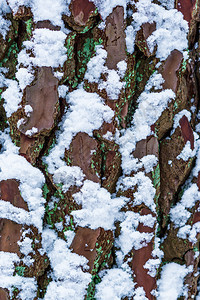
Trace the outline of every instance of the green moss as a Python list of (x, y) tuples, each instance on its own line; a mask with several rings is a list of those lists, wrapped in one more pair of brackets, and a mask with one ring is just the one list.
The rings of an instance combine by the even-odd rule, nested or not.
[(48, 196), (49, 190), (47, 184), (45, 183), (42, 189), (43, 191), (43, 195), (46, 200), (47, 198), (47, 194)]
[(73, 58), (74, 54), (74, 41), (76, 37), (77, 34), (75, 33), (70, 34), (72, 35), (68, 35), (65, 45), (65, 46), (67, 50), (67, 56), (69, 60)]
[(152, 172), (153, 184), (156, 189), (160, 186), (160, 168), (159, 163), (154, 170)]
[(88, 287), (87, 292), (86, 300), (95, 300), (95, 288), (96, 284), (100, 283), (101, 281), (100, 277), (96, 274), (92, 276), (92, 279)]
[(10, 78), (11, 79), (15, 79), (15, 77), (14, 75), (16, 71), (17, 59), (17, 57), (19, 50), (16, 42), (14, 41), (10, 46), (4, 58), (0, 63), (0, 67), (5, 67), (9, 69), (8, 74), (7, 72), (6, 77)]
[(15, 266), (15, 270), (18, 275), (23, 277), (24, 275), (25, 267), (21, 266), (17, 266), (16, 268)]
[(87, 65), (92, 56), (93, 57), (95, 53), (95, 46), (100, 44), (104, 41), (101, 39), (97, 40), (99, 41), (94, 41), (94, 39), (93, 38), (88, 36), (85, 40), (83, 46), (82, 44), (81, 50), (78, 50), (77, 53), (77, 58), (79, 67), (77, 71), (77, 77), (82, 80), (86, 71)]
[(32, 34), (32, 31), (33, 21), (31, 17), (30, 20), (29, 18), (26, 22), (25, 20), (26, 30), (27, 34), (29, 38), (30, 38)]

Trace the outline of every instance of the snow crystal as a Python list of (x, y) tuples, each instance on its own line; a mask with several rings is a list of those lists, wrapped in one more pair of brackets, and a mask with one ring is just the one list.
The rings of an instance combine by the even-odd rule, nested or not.
[(185, 161), (188, 161), (188, 159), (194, 157), (196, 153), (196, 149), (194, 147), (193, 151), (191, 148), (191, 144), (190, 141), (187, 141), (183, 149), (180, 154), (175, 158), (180, 159), (181, 159)]
[[(23, 45), (25, 48), (21, 50), (21, 51), (18, 55), (18, 63), (28, 67), (33, 66), (37, 66), (41, 67), (44, 66), (53, 67), (57, 67), (62, 66), (66, 59), (67, 59), (66, 50), (64, 46), (65, 40), (67, 35), (61, 31), (54, 31), (44, 28), (39, 29), (34, 29), (33, 36), (30, 41), (24, 41)], [(30, 50), (32, 50), (34, 57), (31, 55)]]
[(24, 108), (25, 114), (29, 117), (30, 117), (30, 113), (33, 112), (33, 109), (31, 105), (25, 105)]
[(46, 1), (40, 0), (32, 0), (34, 1), (26, 0), (8, 0), (8, 2), (10, 6), (14, 13), (16, 13), (19, 7), (19, 6), (23, 6), (30, 7), (33, 14), (34, 20), (36, 22), (46, 20), (50, 20), (53, 25), (61, 26), (62, 27), (63, 26), (62, 15), (63, 13), (67, 15), (69, 15), (69, 8), (70, 0), (54, 0), (53, 2), (50, 0), (44, 0)]
[[(105, 89), (109, 98), (113, 100), (117, 100), (121, 90), (125, 85), (124, 82), (120, 81), (124, 76), (126, 71), (127, 65), (125, 61), (120, 61), (117, 65), (118, 70), (117, 71), (113, 69), (112, 70), (108, 69), (109, 68), (105, 66), (105, 62), (107, 57), (107, 52), (101, 47), (103, 46), (96, 46), (96, 55), (92, 58), (90, 60), (87, 65), (87, 70), (85, 74), (85, 79), (86, 79), (90, 82), (94, 82), (98, 83), (98, 88), (101, 90)], [(102, 73), (107, 74), (107, 78), (106, 80), (100, 79)]]
[(32, 239), (28, 238), (30, 237), (26, 237), (22, 239), (24, 240), (20, 242), (19, 240), (18, 243), (19, 247), (20, 245), (20, 252), (24, 254), (26, 256), (33, 251), (32, 246), (32, 241), (33, 243)]
[[(127, 50), (133, 52), (136, 33), (140, 30), (142, 24), (147, 23), (151, 23), (155, 22), (156, 26), (156, 30), (148, 37), (147, 41), (149, 48), (151, 52), (153, 51), (155, 46), (157, 45), (157, 49), (156, 56), (161, 60), (165, 60), (174, 49), (176, 49), (182, 52), (188, 46), (187, 39), (188, 26), (187, 22), (183, 19), (183, 15), (175, 9), (167, 10), (163, 7), (159, 5), (152, 3), (151, 0), (140, 0), (135, 4), (137, 11), (132, 15), (133, 21), (126, 31)], [(130, 44), (132, 39), (132, 45)]]
[(65, 98), (69, 88), (65, 85), (60, 85), (58, 88), (59, 97)]
[(105, 133), (102, 137), (105, 139), (110, 140), (108, 141), (113, 141), (114, 139), (113, 133), (109, 131), (107, 131), (106, 134)]
[(175, 205), (170, 211), (170, 217), (175, 227), (180, 227), (185, 225), (191, 214), (187, 209), (187, 208), (191, 208), (195, 205), (196, 201), (199, 201), (200, 197), (200, 193), (196, 184), (193, 184), (184, 192), (180, 202)]
[(14, 272), (15, 268), (13, 264), (19, 262), (19, 258), (16, 253), (12, 253), (0, 251), (0, 287), (8, 289), (10, 292), (11, 297), (12, 295), (13, 287), (15, 287), (21, 290), (19, 294), (20, 299), (25, 300), (33, 300), (36, 296), (37, 288), (37, 284), (34, 278), (25, 278), (21, 276), (18, 275), (12, 276)]
[(129, 1), (123, 0), (93, 0), (92, 2), (94, 3), (98, 10), (103, 20), (105, 20), (109, 14), (111, 14), (113, 10), (116, 6), (120, 6), (124, 7), (124, 13), (126, 18), (126, 6)]
[(105, 230), (114, 229), (114, 224), (115, 220), (119, 218), (119, 211), (124, 204), (128, 200), (124, 197), (114, 198), (112, 200), (110, 193), (104, 188), (100, 187), (100, 184), (93, 182), (89, 180), (86, 180), (83, 186), (79, 192), (73, 195), (74, 198), (77, 203), (82, 205), (82, 209), (74, 211), (72, 213), (74, 220), (79, 226), (86, 227), (93, 229), (100, 227), (104, 228)]
[(9, 117), (15, 112), (22, 106), (19, 105), (22, 99), (22, 94), (20, 91), (19, 86), (17, 81), (13, 80), (6, 80), (6, 84), (8, 87), (1, 95), (4, 100), (4, 107), (8, 118)]
[[(135, 149), (136, 143), (141, 140), (144, 139), (151, 134), (151, 127), (158, 119), (161, 115), (163, 111), (168, 105), (171, 100), (175, 98), (174, 92), (170, 89), (160, 91), (161, 86), (163, 82), (162, 76), (156, 72), (150, 77), (147, 83), (144, 91), (139, 97), (137, 101), (138, 103), (138, 107), (133, 117), (132, 126), (126, 130), (122, 136), (116, 139), (120, 146), (120, 151), (122, 155), (122, 167), (125, 174), (130, 174), (132, 170), (137, 170), (138, 166), (138, 160), (133, 157), (132, 153)], [(154, 92), (150, 92), (153, 87)]]
[[(151, 277), (155, 277), (158, 271), (162, 261), (163, 255), (164, 257), (164, 253), (161, 249), (160, 251), (160, 242), (161, 242), (160, 238), (159, 238), (155, 236), (154, 241), (154, 248), (152, 252), (152, 257), (154, 257), (150, 259), (145, 263), (144, 268), (148, 269), (148, 273)], [(156, 228), (157, 227), (155, 232), (156, 232), (158, 228), (158, 224), (156, 224)]]
[(175, 131), (175, 130), (179, 125), (180, 127), (180, 123), (179, 122), (183, 116), (186, 116), (189, 122), (191, 121), (191, 112), (189, 112), (189, 111), (185, 109), (181, 111), (174, 116), (173, 130), (171, 132), (171, 136)]
[(30, 136), (31, 136), (37, 133), (38, 132), (38, 128), (34, 127), (30, 128), (32, 129), (26, 131), (25, 134), (25, 135)]
[(121, 229), (121, 233), (119, 237), (116, 241), (116, 247), (120, 247), (120, 251), (122, 251), (123, 255), (124, 256), (130, 252), (133, 248), (136, 250), (140, 249), (146, 246), (152, 239), (154, 235), (153, 233), (140, 232), (138, 231), (137, 230), (140, 220), (141, 216), (138, 214), (131, 211), (129, 211), (125, 213), (124, 219), (121, 223), (120, 225)]
[(16, 14), (19, 7), (19, 6), (23, 6), (30, 7), (31, 5), (31, 1), (29, 0), (9, 0), (6, 2), (8, 2), (10, 7), (14, 13), (15, 14)]
[(102, 276), (102, 281), (98, 284), (96, 286), (96, 290), (95, 299), (100, 300), (120, 300), (125, 297), (131, 297), (134, 293), (134, 288), (135, 284), (132, 279), (130, 273), (127, 272), (121, 269), (115, 268), (114, 269), (106, 270), (103, 277)]
[(126, 39), (126, 46), (127, 50), (129, 53), (133, 53), (134, 51), (134, 43), (136, 35), (136, 31), (134, 29), (132, 25), (131, 25), (127, 26), (127, 27), (125, 31), (126, 35), (125, 41)]
[[(72, 252), (68, 248), (66, 242), (58, 238), (53, 231), (49, 230), (45, 230), (43, 233), (43, 237), (44, 241), (43, 243), (49, 257), (52, 269), (52, 277), (53, 281), (51, 281), (47, 288), (47, 291), (45, 295), (45, 300), (64, 300), (68, 299), (77, 300), (83, 300), (86, 293), (87, 287), (91, 279), (91, 274), (83, 271), (88, 269), (87, 263), (87, 259), (84, 257)], [(47, 245), (45, 245), (45, 241), (47, 241)]]
[(69, 167), (71, 166), (65, 166), (61, 167), (57, 170), (55, 172), (53, 176), (53, 179), (54, 183), (59, 184), (63, 184), (62, 187), (63, 192), (67, 192), (67, 191), (70, 187), (75, 185), (77, 186), (81, 186), (84, 178), (84, 175), (82, 171), (79, 167), (75, 166)]
[(106, 68), (108, 67), (104, 66), (107, 56), (107, 52), (101, 45), (97, 45), (95, 48), (96, 54), (95, 56), (91, 58), (87, 65), (87, 70), (84, 78), (88, 80), (90, 82), (96, 82), (98, 83), (100, 79), (101, 73), (106, 73), (104, 72), (108, 69)]
[(155, 277), (156, 275), (161, 262), (159, 258), (155, 259), (150, 259), (145, 263), (144, 268), (149, 270), (148, 271), (147, 273), (152, 277)]
[(125, 75), (125, 73), (127, 69), (127, 63), (123, 60), (117, 63), (118, 73), (122, 79)]
[(25, 68), (21, 68), (23, 67), (19, 68), (15, 75), (18, 81), (19, 81), (19, 85), (21, 89), (21, 90), (25, 89), (26, 86), (31, 84), (32, 80), (33, 82), (34, 76)]
[(145, 296), (145, 292), (143, 288), (144, 287), (138, 287), (135, 291), (134, 300), (148, 300), (147, 296), (146, 298)]
[(166, 7), (168, 9), (173, 9), (174, 7), (174, 0), (162, 0), (158, 1), (160, 2), (162, 6)]
[(136, 139), (140, 139), (141, 134), (144, 138), (145, 137), (150, 134), (150, 126), (155, 123), (164, 110), (172, 99), (174, 99), (175, 95), (173, 91), (169, 89), (167, 89), (160, 92), (152, 92), (150, 93), (145, 90), (139, 97), (137, 101), (139, 103), (138, 108), (135, 113), (133, 118), (133, 122), (135, 125), (137, 129), (136, 134), (136, 138), (138, 134), (140, 136)]
[(14, 154), (18, 152), (18, 148), (14, 146), (8, 137), (4, 134), (0, 135), (0, 140), (5, 140), (4, 147), (5, 151), (0, 155), (0, 180), (15, 179), (20, 182), (19, 188), (22, 197), (27, 204), (30, 212), (25, 211), (24, 209), (15, 207), (8, 202), (0, 201), (1, 209), (0, 211), (1, 217), (5, 217), (14, 221), (28, 224), (32, 224), (36, 226), (40, 231), (42, 228), (42, 218), (44, 214), (44, 206), (45, 200), (42, 196), (42, 187), (45, 181), (44, 176), (39, 169), (33, 167), (24, 157)]
[(53, 0), (55, 1), (49, 0), (44, 0), (46, 1), (40, 0), (34, 0), (32, 6), (32, 10), (35, 22), (46, 20), (50, 20), (53, 25), (61, 26), (62, 27), (63, 25), (62, 16), (63, 12), (65, 15), (69, 15), (69, 8), (70, 0)]
[(81, 86), (78, 89), (72, 92), (67, 95), (67, 102), (69, 103), (70, 107), (64, 116), (61, 130), (63, 132), (59, 134), (57, 143), (53, 149), (50, 152), (49, 156), (44, 158), (44, 162), (48, 164), (48, 169), (50, 173), (54, 173), (56, 169), (65, 165), (65, 162), (61, 158), (64, 156), (65, 148), (68, 149), (73, 138), (78, 132), (84, 132), (91, 136), (92, 136), (94, 130), (100, 128), (103, 122), (111, 122), (114, 112), (108, 106), (104, 104), (103, 100), (95, 93), (89, 93), (85, 91)]
[(10, 20), (7, 20), (4, 18), (6, 14), (11, 12), (10, 9), (5, 0), (1, 0), (0, 3), (0, 33), (3, 37), (5, 39), (7, 32), (8, 31), (11, 24)]
[(122, 191), (130, 189), (134, 189), (137, 185), (137, 190), (138, 191), (134, 192), (133, 206), (140, 205), (143, 203), (151, 209), (151, 211), (155, 212), (156, 211), (156, 207), (154, 201), (155, 192), (156, 192), (151, 181), (149, 177), (147, 176), (142, 172), (138, 172), (138, 173), (131, 177), (121, 177), (118, 182), (117, 186), (117, 190), (121, 189)]
[(176, 263), (172, 262), (165, 265), (163, 267), (161, 274), (161, 279), (158, 280), (158, 300), (164, 300), (168, 299), (175, 300), (180, 296), (185, 295), (183, 296), (187, 296), (187, 290), (185, 286), (184, 285), (184, 279), (187, 274), (188, 274), (189, 270), (184, 265), (180, 265)]
[(120, 92), (123, 87), (125, 87), (125, 82), (121, 82), (120, 80), (120, 76), (118, 75), (117, 71), (113, 70), (108, 70), (107, 73), (108, 73), (107, 80), (105, 81), (101, 80), (101, 81), (98, 86), (99, 89), (101, 90), (105, 89), (109, 98), (113, 100), (117, 100), (119, 96)]

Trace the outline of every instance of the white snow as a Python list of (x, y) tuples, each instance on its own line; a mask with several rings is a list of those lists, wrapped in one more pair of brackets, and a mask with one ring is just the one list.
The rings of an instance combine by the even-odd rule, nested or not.
[(86, 293), (87, 287), (91, 279), (91, 274), (83, 271), (88, 269), (87, 263), (87, 259), (84, 257), (72, 252), (68, 248), (66, 242), (58, 238), (53, 231), (47, 229), (43, 231), (43, 245), (47, 252), (48, 256), (50, 260), (52, 269), (53, 269), (52, 276), (53, 281), (51, 281), (47, 288), (47, 291), (45, 295), (45, 300), (64, 300), (68, 299), (77, 300), (83, 300)]
[(80, 226), (84, 227), (88, 227), (92, 229), (96, 229), (100, 227), (104, 228), (105, 230), (114, 229), (114, 221), (120, 218), (120, 210), (127, 200), (125, 197), (112, 198), (109, 192), (104, 188), (100, 187), (100, 184), (93, 182), (89, 180), (85, 180), (83, 186), (79, 192), (73, 195), (74, 198), (77, 203), (82, 205), (82, 210), (76, 210), (71, 213), (73, 215), (75, 223)]
[[(120, 146), (120, 151), (122, 155), (122, 166), (124, 174), (130, 174), (132, 170), (136, 170), (139, 165), (137, 167), (138, 160), (133, 157), (132, 153), (135, 149), (136, 143), (141, 140), (144, 139), (151, 134), (151, 127), (158, 119), (161, 115), (163, 111), (168, 105), (171, 100), (175, 98), (174, 92), (170, 89), (160, 91), (163, 81), (162, 75), (155, 72), (150, 78), (147, 83), (144, 91), (139, 97), (137, 101), (138, 103), (138, 107), (133, 117), (132, 126), (124, 131), (124, 134), (122, 131), (122, 136), (116, 139)], [(154, 88), (154, 92), (150, 92), (152, 88)]]
[(103, 100), (95, 93), (88, 93), (80, 86), (78, 89), (72, 92), (67, 95), (67, 101), (70, 107), (63, 118), (62, 128), (57, 140), (57, 144), (55, 146), (50, 152), (49, 156), (44, 158), (44, 162), (48, 164), (48, 171), (53, 174), (57, 168), (67, 165), (62, 159), (64, 155), (65, 149), (68, 149), (73, 138), (78, 132), (84, 132), (91, 136), (92, 136), (94, 130), (100, 128), (104, 121), (108, 123), (111, 122), (114, 112), (108, 106), (104, 104)]
[(10, 20), (6, 20), (5, 17), (6, 14), (11, 12), (10, 9), (5, 0), (1, 0), (0, 3), (0, 33), (3, 37), (4, 40), (11, 24)]
[(36, 22), (44, 20), (50, 20), (53, 25), (61, 26), (62, 27), (63, 26), (62, 15), (62, 14), (69, 15), (69, 8), (70, 0), (53, 0), (55, 1), (48, 0), (42, 1), (44, 0), (34, 0), (32, 4), (32, 10), (34, 18), (35, 23)]
[(19, 295), (20, 299), (25, 300), (33, 300), (36, 295), (37, 288), (37, 284), (34, 278), (25, 278), (18, 275), (13, 276), (14, 270), (15, 270), (14, 263), (18, 263), (19, 262), (19, 258), (16, 253), (12, 253), (0, 251), (0, 287), (3, 288), (7, 288), (9, 291), (11, 296), (12, 296), (13, 288), (15, 287), (21, 290)]
[(174, 0), (160, 0), (159, 2), (165, 7), (168, 9), (173, 9), (174, 7)]
[[(18, 61), (19, 65), (22, 64), (26, 67), (38, 66), (40, 67), (45, 66), (54, 68), (55, 67), (62, 66), (66, 59), (67, 59), (66, 50), (64, 46), (65, 40), (67, 35), (61, 31), (54, 31), (44, 28), (39, 29), (35, 29), (33, 33), (33, 37), (29, 40), (23, 42), (24, 49), (19, 53), (18, 57)], [(31, 55), (30, 50), (33, 52), (34, 56)]]
[(105, 20), (109, 14), (111, 14), (113, 10), (116, 6), (120, 6), (124, 7), (124, 17), (126, 17), (126, 6), (129, 1), (125, 0), (93, 0), (92, 2), (94, 3), (98, 10), (103, 20)]
[(196, 153), (196, 149), (194, 147), (193, 151), (191, 148), (191, 144), (190, 141), (187, 141), (183, 149), (180, 154), (175, 158), (180, 159), (181, 159), (185, 161), (188, 161), (188, 159), (194, 157)]
[(8, 0), (9, 5), (15, 14), (20, 6), (23, 6), (30, 7), (33, 14), (34, 20), (36, 22), (46, 20), (50, 20), (53, 25), (63, 26), (63, 22), (61, 18), (63, 13), (67, 15), (69, 15), (69, 8), (70, 0), (65, 0), (67, 1), (61, 0), (54, 0), (53, 2), (50, 0), (44, 0), (46, 1), (38, 0), (32, 0), (34, 1), (28, 0)]
[(135, 213), (131, 211), (127, 211), (124, 216), (124, 220), (120, 223), (121, 230), (119, 238), (116, 241), (116, 246), (120, 248), (124, 256), (130, 252), (133, 247), (136, 250), (140, 249), (146, 246), (152, 239), (154, 235), (153, 233), (149, 233), (141, 232), (137, 231), (139, 223), (143, 223), (144, 225), (152, 228), (154, 224), (155, 220), (152, 216), (145, 216), (147, 219), (145, 220), (144, 216), (140, 216), (138, 213)]
[(23, 90), (24, 90), (27, 85), (30, 85), (34, 78), (34, 76), (26, 69), (28, 68), (24, 68), (22, 67), (20, 68), (19, 68), (15, 75), (19, 83), (19, 85), (22, 91)]
[[(112, 100), (117, 100), (119, 96), (120, 92), (125, 85), (125, 82), (120, 81), (124, 76), (126, 71), (127, 65), (127, 64), (124, 60), (119, 62), (117, 65), (118, 70), (117, 71), (113, 69), (111, 71), (106, 65), (105, 67), (105, 62), (107, 57), (107, 53), (100, 44), (99, 46), (96, 46), (96, 55), (92, 58), (90, 60), (87, 65), (87, 70), (84, 78), (88, 80), (90, 83), (94, 82), (98, 83), (98, 88), (101, 90), (105, 89), (109, 98)], [(101, 75), (102, 74), (103, 74), (107, 76), (107, 80), (100, 79)]]
[(8, 87), (2, 94), (2, 98), (6, 101), (4, 101), (4, 106), (7, 116), (8, 117), (9, 117), (16, 111), (22, 106), (18, 105), (20, 104), (22, 98), (22, 94), (20, 91), (19, 86), (17, 81), (13, 80), (8, 80), (8, 78), (5, 82)]
[(197, 185), (193, 183), (188, 189), (184, 192), (180, 202), (175, 205), (170, 211), (170, 217), (175, 227), (180, 227), (185, 225), (191, 214), (187, 209), (191, 208), (195, 205), (196, 201), (199, 201), (200, 197), (200, 193)]
[[(30, 212), (25, 211), (24, 209), (15, 207), (8, 202), (4, 201), (0, 201), (1, 208), (0, 213), (1, 217), (5, 217), (12, 220), (21, 223), (19, 222), (35, 225), (40, 231), (42, 228), (42, 220), (44, 213), (44, 206), (45, 200), (42, 196), (42, 187), (45, 181), (44, 176), (40, 170), (34, 167), (23, 157), (18, 155), (18, 148), (13, 145), (9, 137), (5, 134), (0, 134), (0, 140), (4, 141), (4, 147), (5, 151), (0, 155), (0, 180), (15, 179), (20, 182), (19, 188), (22, 197), (27, 204)], [(13, 214), (10, 214), (12, 210)]]
[(190, 269), (185, 267), (185, 265), (180, 265), (176, 263), (172, 262), (165, 265), (163, 267), (161, 274), (161, 279), (158, 280), (158, 295), (157, 299), (160, 300), (167, 300), (165, 299), (177, 300), (178, 297), (183, 295), (187, 297), (187, 289), (185, 285), (184, 287), (184, 280), (185, 276), (189, 273)]
[(144, 172), (139, 172), (134, 175), (135, 176), (129, 177), (121, 177), (118, 182), (117, 189), (117, 190), (121, 189), (122, 191), (130, 189), (134, 190), (134, 189), (137, 185), (137, 190), (134, 194), (133, 207), (137, 205), (141, 205), (143, 203), (148, 207), (150, 208), (152, 212), (156, 212), (156, 207), (154, 202), (154, 198), (156, 190), (153, 186), (152, 182), (148, 176), (145, 176)]
[(26, 135), (31, 137), (33, 135), (37, 133), (38, 133), (38, 128), (34, 127), (30, 128), (32, 129), (26, 131), (25, 134)]
[(172, 129), (171, 134), (173, 134), (175, 130), (179, 125), (180, 127), (180, 123), (179, 122), (183, 116), (186, 116), (188, 120), (189, 123), (191, 120), (191, 112), (189, 112), (189, 111), (185, 109), (181, 111), (174, 116), (173, 131)]
[(127, 272), (122, 269), (114, 268), (115, 269), (111, 269), (104, 272), (103, 273), (102, 281), (98, 284), (96, 286), (96, 290), (95, 299), (100, 300), (120, 300), (124, 297), (131, 297), (134, 293), (134, 288), (135, 284), (131, 278), (131, 274)]
[(188, 45), (187, 40), (188, 26), (187, 22), (183, 19), (183, 15), (175, 9), (168, 10), (161, 6), (153, 3), (149, 0), (140, 0), (135, 4), (137, 11), (133, 13), (132, 17), (133, 19), (132, 24), (128, 28), (126, 32), (127, 37), (126, 39), (127, 45), (127, 49), (131, 54), (134, 50), (134, 45), (136, 33), (140, 30), (142, 24), (147, 23), (151, 23), (155, 22), (156, 26), (156, 30), (149, 36), (147, 40), (148, 46), (151, 52), (152, 52), (157, 44), (157, 48), (156, 55), (160, 60), (165, 60), (169, 56), (170, 52), (176, 49), (182, 52), (186, 49)]
[(53, 176), (53, 179), (54, 183), (59, 184), (59, 183), (63, 184), (62, 187), (63, 192), (67, 192), (67, 191), (71, 186), (75, 186), (75, 185), (79, 187), (81, 186), (84, 178), (84, 175), (82, 171), (79, 167), (75, 166), (69, 167), (71, 166), (65, 166), (61, 167), (57, 170), (55, 172)]

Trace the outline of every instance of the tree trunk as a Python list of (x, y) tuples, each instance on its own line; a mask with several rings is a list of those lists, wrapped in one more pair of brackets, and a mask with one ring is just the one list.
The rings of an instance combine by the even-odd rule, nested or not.
[(200, 49), (199, 40), (200, 0), (124, 0), (114, 1), (102, 0), (34, 1), (2, 0), (0, 4), (0, 192), (0, 300), (13, 299), (77, 300), (82, 299), (110, 300), (115, 299), (200, 299), (198, 295), (200, 223), (200, 174), (199, 53)]

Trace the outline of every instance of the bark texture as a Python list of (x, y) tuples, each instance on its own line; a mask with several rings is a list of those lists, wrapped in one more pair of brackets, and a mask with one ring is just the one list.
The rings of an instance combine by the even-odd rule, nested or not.
[[(0, 148), (0, 249), (1, 261), (13, 257), (13, 269), (7, 264), (0, 263), (0, 299), (115, 299), (170, 299), (168, 295), (164, 298), (162, 290), (165, 273), (173, 266), (180, 266), (183, 270), (182, 282), (175, 299), (193, 299), (197, 296), (200, 234), (200, 139), (199, 89), (200, 79), (200, 42), (199, 38), (200, 0), (175, 0), (174, 6), (183, 16), (189, 27), (187, 34), (188, 47), (184, 54), (175, 47), (164, 60), (157, 55), (159, 46), (150, 47), (149, 39), (159, 27), (154, 20), (142, 23), (129, 38), (135, 40), (132, 54), (127, 47), (128, 30), (135, 20), (139, 1), (129, 1), (124, 5), (113, 6), (111, 12), (105, 17), (96, 0), (72, 0), (69, 4), (69, 13), (63, 11), (62, 16), (65, 32), (64, 44), (66, 56), (62, 64), (32, 63), (31, 78), (27, 85), (18, 87), (21, 98), (16, 108), (10, 114), (5, 103), (15, 100), (14, 90), (7, 96), (6, 92), (14, 82), (20, 83), (19, 70), (31, 70), (25, 58), (21, 59), (23, 51), (34, 61), (37, 57), (37, 48), (27, 46), (30, 41), (36, 42), (35, 31), (42, 30), (59, 34), (64, 29), (49, 19), (38, 20), (34, 18), (34, 12), (30, 5), (13, 6), (10, 0), (6, 2), (11, 10), (2, 16), (11, 23), (5, 35), (0, 34), (0, 74), (4, 79), (0, 81)], [(86, 258), (86, 269), (80, 261), (77, 266), (77, 272), (88, 273), (89, 279), (80, 296), (74, 287), (74, 295), (60, 290), (60, 286), (65, 283), (65, 275), (57, 275), (53, 255), (56, 250), (66, 274), (71, 272), (65, 265), (65, 247), (69, 253)], [(108, 214), (107, 218), (113, 218), (113, 226), (95, 225), (84, 219), (87, 203), (92, 197), (99, 200), (108, 197), (113, 204), (113, 214)], [(104, 114), (100, 125), (91, 125), (91, 129), (85, 129), (85, 115), (79, 111), (89, 110), (88, 124), (94, 124), (95, 112), (91, 110), (92, 105), (84, 107), (84, 103), (76, 114), (76, 121), (72, 123), (76, 108), (84, 97), (88, 98), (93, 95), (105, 105), (103, 112), (97, 106), (97, 117)], [(148, 120), (152, 110), (159, 109), (154, 105), (158, 93), (163, 94), (170, 92), (172, 96), (157, 116), (146, 123), (150, 129), (145, 137), (137, 124), (138, 112), (143, 111), (138, 123)], [(127, 273), (134, 287), (119, 293), (113, 276), (106, 292), (105, 278), (115, 269)], [(38, 209), (30, 204), (34, 193), (36, 198), (42, 198), (43, 211), (41, 227), (34, 219)], [(104, 219), (106, 213), (103, 205), (96, 216), (95, 203), (91, 209), (94, 220)], [(148, 87), (148, 83), (155, 74), (162, 74), (162, 84), (156, 86), (156, 81)], [(31, 298), (22, 295), (27, 292), (27, 284), (35, 283)], [(140, 102), (152, 92), (151, 103), (140, 106)], [(166, 1), (151, 1), (164, 9)], [(36, 168), (39, 173), (29, 174), (29, 166)], [(38, 179), (41, 173), (41, 187), (33, 182)], [(53, 284), (57, 294), (50, 296)], [(14, 168), (24, 173), (15, 176)], [(16, 147), (8, 145), (8, 136)], [(6, 278), (12, 278), (12, 284), (7, 284)], [(58, 241), (64, 246), (56, 248)], [(24, 213), (28, 218), (17, 216)], [(106, 111), (111, 117), (105, 117)], [(82, 208), (83, 215), (78, 215)], [(24, 250), (28, 242), (29, 248)], [(124, 279), (122, 275), (122, 288)]]

